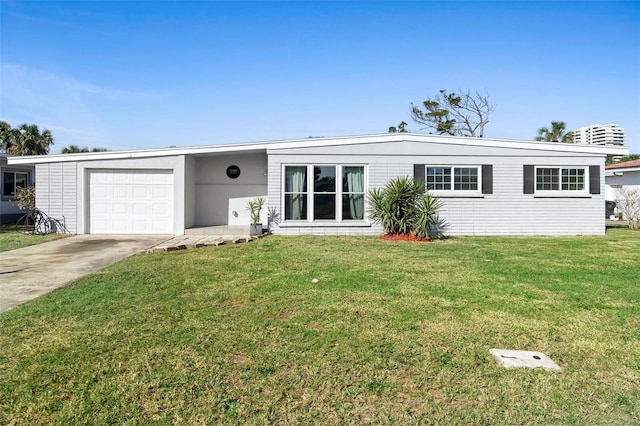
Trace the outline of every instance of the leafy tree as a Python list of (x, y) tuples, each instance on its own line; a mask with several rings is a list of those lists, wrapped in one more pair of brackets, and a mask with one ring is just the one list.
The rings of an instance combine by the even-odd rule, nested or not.
[(449, 93), (443, 88), (434, 98), (427, 98), (422, 104), (423, 109), (411, 103), (411, 116), (414, 121), (436, 131), (440, 134), (474, 137), (484, 137), (484, 127), (489, 123), (489, 115), (495, 108), (489, 101), (488, 97), (478, 92), (472, 93), (468, 90), (464, 91), (459, 90), (459, 95), (453, 92)]
[(566, 126), (565, 122), (559, 121), (551, 121), (551, 128), (542, 127), (537, 130), (538, 135), (535, 140), (538, 141), (556, 142), (571, 143), (573, 142), (573, 133), (569, 131), (568, 133), (566, 130)]
[(86, 147), (80, 147), (76, 145), (71, 145), (68, 147), (66, 147), (61, 150), (62, 155), (63, 154), (79, 153), (98, 152), (106, 152), (107, 150), (108, 149), (102, 148), (94, 148), (90, 149)]
[(409, 131), (406, 129), (407, 123), (403, 121), (396, 127), (397, 126), (390, 126), (388, 129), (388, 133), (406, 133)]
[(426, 238), (430, 236), (439, 236), (437, 228), (441, 223), (436, 212), (442, 207), (442, 202), (425, 191), (425, 186), (424, 182), (407, 177), (397, 177), (388, 182), (384, 188), (373, 188), (368, 194), (370, 202), (369, 217), (376, 222), (381, 224), (387, 234), (413, 234), (419, 238)]
[(27, 155), (41, 155), (48, 154), (50, 145), (54, 144), (54, 139), (50, 131), (45, 128), (41, 133), (36, 124), (23, 124), (16, 128), (12, 128), (8, 123), (0, 120), (0, 149), (4, 150), (7, 154), (20, 156)]

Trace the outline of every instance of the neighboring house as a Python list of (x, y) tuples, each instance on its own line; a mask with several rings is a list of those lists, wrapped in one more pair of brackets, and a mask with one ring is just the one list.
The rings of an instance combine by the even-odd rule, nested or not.
[(605, 200), (613, 202), (619, 201), (620, 196), (619, 189), (623, 187), (627, 189), (636, 190), (640, 191), (640, 159), (612, 164), (605, 166)]
[(604, 163), (606, 155), (626, 155), (627, 149), (619, 147), (566, 144), (398, 133), (366, 136), (308, 139), (262, 143), (12, 158), (10, 164), (18, 166), (35, 165), (37, 206), (55, 219), (64, 217), (67, 228), (74, 233), (158, 233), (183, 234), (188, 227), (249, 224), (246, 201), (256, 196), (267, 196), (267, 207), (278, 211), (280, 222), (271, 229), (277, 234), (330, 234), (373, 235), (382, 233), (382, 228), (367, 218), (366, 192), (372, 188), (381, 187), (396, 176), (409, 175), (424, 180), (428, 188), (445, 202), (440, 216), (449, 223), (448, 235), (552, 235), (601, 234), (605, 233), (604, 208)]
[(15, 205), (13, 195), (18, 187), (25, 187), (34, 183), (34, 167), (26, 165), (15, 165), (7, 166), (7, 160), (8, 156), (0, 152), (0, 224), (14, 223), (25, 213)]

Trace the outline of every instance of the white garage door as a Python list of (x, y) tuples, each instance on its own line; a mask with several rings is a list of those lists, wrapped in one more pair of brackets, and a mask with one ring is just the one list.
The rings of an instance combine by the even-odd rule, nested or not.
[(171, 170), (125, 170), (107, 169), (109, 170), (90, 170), (89, 222), (90, 226), (89, 232), (95, 234), (173, 234), (173, 174)]

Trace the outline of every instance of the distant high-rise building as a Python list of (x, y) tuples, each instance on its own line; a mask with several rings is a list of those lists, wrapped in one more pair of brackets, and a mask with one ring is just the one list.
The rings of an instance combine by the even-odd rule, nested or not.
[(594, 124), (594, 125), (583, 127), (573, 131), (573, 142), (583, 144), (612, 145), (624, 145), (624, 129), (617, 126), (617, 124)]

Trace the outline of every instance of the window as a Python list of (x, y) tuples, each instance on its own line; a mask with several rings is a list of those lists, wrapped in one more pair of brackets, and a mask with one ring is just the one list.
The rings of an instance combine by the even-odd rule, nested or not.
[(470, 191), (477, 192), (479, 189), (479, 167), (454, 167), (426, 166), (426, 186), (427, 190), (436, 191)]
[(344, 166), (342, 176), (343, 185), (342, 192), (342, 220), (364, 220), (364, 199), (365, 195), (364, 188), (364, 166)]
[(451, 190), (451, 168), (437, 167), (427, 167), (426, 180), (426, 185), (428, 190)]
[(559, 169), (555, 168), (538, 168), (536, 172), (536, 191), (547, 190), (559, 190)]
[(364, 220), (365, 179), (364, 174), (364, 166), (352, 165), (286, 165), (284, 169), (284, 221), (321, 221), (338, 222), (352, 220)]
[(285, 169), (285, 192), (284, 196), (285, 206), (285, 220), (307, 220), (307, 166), (287, 166)]
[(585, 169), (580, 169), (574, 168), (572, 169), (568, 168), (566, 169), (562, 169), (562, 190), (579, 191), (583, 191), (585, 188)]
[(586, 175), (585, 168), (573, 168), (551, 167), (536, 167), (536, 191), (586, 191)]
[(10, 197), (14, 196), (17, 189), (21, 187), (23, 188), (28, 186), (28, 172), (3, 171), (2, 176), (3, 174), (2, 183), (2, 197)]
[(313, 166), (314, 174), (314, 198), (314, 211), (313, 220), (336, 220), (336, 166)]
[(454, 190), (465, 191), (478, 191), (478, 168), (454, 168)]

